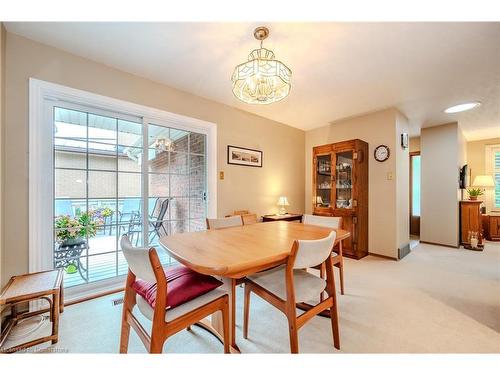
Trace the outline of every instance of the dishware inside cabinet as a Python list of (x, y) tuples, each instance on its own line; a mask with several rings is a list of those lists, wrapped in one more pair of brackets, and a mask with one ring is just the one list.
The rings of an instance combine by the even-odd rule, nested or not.
[(316, 182), (315, 207), (331, 207), (331, 199), (332, 177), (332, 168), (331, 157), (328, 153), (328, 155), (318, 155), (316, 165)]
[(344, 151), (336, 154), (336, 181), (335, 185), (336, 191), (336, 197), (335, 208), (352, 208), (352, 182), (353, 160), (353, 151)]

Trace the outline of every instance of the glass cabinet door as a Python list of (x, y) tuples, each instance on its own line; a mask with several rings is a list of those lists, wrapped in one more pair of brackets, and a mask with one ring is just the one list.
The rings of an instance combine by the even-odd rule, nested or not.
[(316, 182), (315, 207), (331, 207), (331, 195), (332, 169), (331, 154), (317, 156), (316, 171)]
[(335, 194), (336, 198), (335, 205), (336, 208), (344, 208), (348, 209), (352, 208), (352, 187), (353, 165), (353, 151), (342, 152), (336, 153), (335, 164)]

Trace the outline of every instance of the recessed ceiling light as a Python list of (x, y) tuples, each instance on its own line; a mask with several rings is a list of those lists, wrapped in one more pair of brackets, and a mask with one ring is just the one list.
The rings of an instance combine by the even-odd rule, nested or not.
[(481, 103), (479, 102), (468, 102), (470, 103), (457, 104), (459, 105), (452, 106), (444, 110), (445, 113), (456, 113), (465, 111), (470, 110), (477, 107), (481, 105)]

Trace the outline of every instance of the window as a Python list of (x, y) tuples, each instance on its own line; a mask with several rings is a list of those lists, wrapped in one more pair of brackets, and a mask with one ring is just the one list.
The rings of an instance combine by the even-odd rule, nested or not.
[(493, 153), (493, 164), (494, 168), (493, 173), (495, 184), (494, 195), (493, 199), (494, 201), (494, 205), (493, 205), (495, 209), (500, 209), (500, 148), (496, 149)]
[(485, 194), (485, 202), (487, 207), (494, 211), (500, 211), (500, 145), (487, 145), (485, 148), (485, 160), (486, 158), (485, 173), (488, 175), (492, 175), (495, 182), (495, 188), (487, 190)]

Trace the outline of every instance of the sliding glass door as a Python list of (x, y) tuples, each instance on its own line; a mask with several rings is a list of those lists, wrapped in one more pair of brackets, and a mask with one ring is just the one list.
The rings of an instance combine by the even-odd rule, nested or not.
[(148, 242), (159, 249), (158, 239), (164, 235), (205, 229), (205, 223), (207, 212), (206, 189), (207, 178), (206, 171), (206, 135), (152, 124), (148, 124), (148, 208), (147, 213), (149, 224)]
[(159, 245), (159, 238), (174, 233), (204, 229), (207, 212), (206, 192), (207, 188), (206, 135), (159, 124), (149, 123), (143, 119), (70, 104), (53, 106), (54, 195), (53, 199), (54, 219), (53, 263), (55, 268), (63, 268), (65, 286), (69, 287), (108, 279), (123, 275), (127, 272), (127, 266), (118, 242), (123, 234), (127, 234), (136, 246), (156, 246), (163, 263), (168, 264), (174, 262)]

